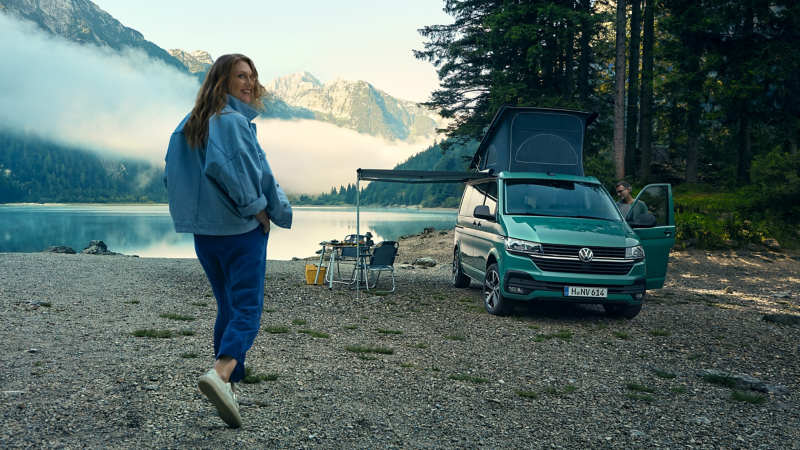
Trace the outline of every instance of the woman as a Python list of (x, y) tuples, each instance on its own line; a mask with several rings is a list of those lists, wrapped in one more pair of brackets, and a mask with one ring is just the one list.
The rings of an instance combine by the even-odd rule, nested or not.
[(214, 332), (215, 365), (198, 381), (199, 388), (215, 406), (221, 419), (231, 427), (238, 428), (242, 423), (232, 383), (242, 380), (245, 376), (245, 355), (252, 345), (259, 329), (263, 305), (267, 244), (271, 221), (279, 227), (290, 228), (292, 219), (291, 207), (274, 177), (256, 137), (256, 128), (252, 121), (263, 107), (260, 99), (265, 91), (259, 83), (256, 68), (250, 59), (240, 53), (220, 56), (208, 72), (198, 94), (194, 108), (172, 134), (166, 157), (164, 180), (168, 193), (170, 213), (177, 233), (193, 233), (197, 257), (205, 271), (217, 301), (218, 311)]

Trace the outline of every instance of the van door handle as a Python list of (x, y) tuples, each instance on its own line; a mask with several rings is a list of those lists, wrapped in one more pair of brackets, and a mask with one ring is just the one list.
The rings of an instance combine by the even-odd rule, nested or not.
[(473, 226), (476, 226), (478, 222), (477, 221), (473, 221)]
[(664, 234), (668, 236), (672, 234), (672, 231), (668, 230), (666, 230), (665, 229)]

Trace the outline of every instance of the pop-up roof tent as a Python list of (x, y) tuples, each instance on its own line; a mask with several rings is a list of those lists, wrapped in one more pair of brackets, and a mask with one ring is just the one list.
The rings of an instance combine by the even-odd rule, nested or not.
[(494, 171), (553, 173), (584, 176), (582, 157), (586, 127), (598, 117), (597, 112), (531, 107), (522, 107), (502, 106), (495, 116), (482, 140), (470, 165), (470, 169), (481, 171), (495, 170)]

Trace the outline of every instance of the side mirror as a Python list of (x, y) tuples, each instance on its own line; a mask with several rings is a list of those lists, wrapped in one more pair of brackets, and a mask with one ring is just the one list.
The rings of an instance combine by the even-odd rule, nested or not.
[(657, 221), (654, 215), (649, 214), (645, 213), (639, 215), (634, 221), (629, 224), (633, 228), (651, 228), (657, 226)]
[(475, 207), (473, 214), (474, 217), (478, 219), (488, 220), (493, 222), (495, 221), (495, 217), (490, 211), (488, 206), (484, 205), (480, 205)]

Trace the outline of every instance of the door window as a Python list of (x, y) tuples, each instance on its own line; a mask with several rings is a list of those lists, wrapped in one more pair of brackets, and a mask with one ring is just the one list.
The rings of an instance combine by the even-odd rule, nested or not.
[(491, 214), (496, 214), (497, 202), (498, 191), (498, 187), (496, 182), (488, 182), (487, 192), (484, 204), (488, 206)]
[(645, 188), (637, 197), (628, 214), (629, 220), (635, 220), (637, 216), (643, 213), (649, 213), (656, 217), (656, 226), (665, 226), (669, 225), (669, 196), (668, 187), (664, 185), (652, 185)]
[[(471, 186), (472, 190), (467, 207), (467, 209), (464, 215), (471, 216), (473, 215), (475, 207), (483, 204), (485, 196), (486, 190), (486, 183)], [(464, 200), (467, 200), (466, 196)]]

